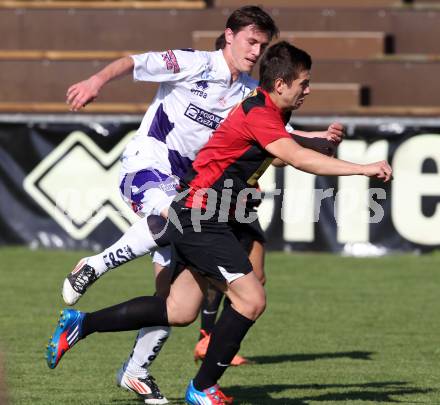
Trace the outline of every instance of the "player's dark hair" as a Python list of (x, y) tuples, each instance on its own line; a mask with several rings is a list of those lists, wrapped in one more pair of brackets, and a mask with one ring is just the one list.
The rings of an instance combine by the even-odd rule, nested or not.
[(293, 81), (299, 77), (301, 71), (310, 70), (312, 65), (312, 59), (308, 53), (292, 45), (285, 41), (281, 41), (268, 48), (262, 58), (260, 66), (260, 86), (265, 90), (269, 92), (273, 91), (276, 79), (282, 79), (286, 84), (290, 85)]
[(226, 45), (226, 41), (225, 34), (223, 33), (218, 37), (217, 38), (215, 42), (215, 49), (217, 50), (224, 49)]
[(226, 27), (232, 30), (235, 35), (237, 33), (247, 26), (252, 25), (256, 26), (261, 31), (265, 32), (269, 35), (269, 39), (271, 39), (278, 36), (279, 30), (272, 18), (258, 6), (244, 6), (238, 9), (237, 9), (231, 14), (226, 23)]

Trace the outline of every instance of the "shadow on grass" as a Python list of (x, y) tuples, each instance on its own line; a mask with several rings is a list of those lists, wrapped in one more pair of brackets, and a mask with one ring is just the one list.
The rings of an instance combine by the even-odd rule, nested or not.
[[(110, 404), (115, 405), (135, 405), (144, 404), (144, 402), (140, 397), (138, 398), (134, 398), (129, 400), (123, 399), (115, 399), (111, 400)], [(182, 398), (171, 398), (167, 396), (168, 402), (169, 400), (168, 404), (175, 405), (186, 405), (186, 403), (182, 396)], [(234, 403), (235, 405), (235, 400)]]
[(333, 359), (344, 358), (364, 360), (372, 360), (371, 357), (375, 352), (359, 351), (351, 351), (349, 352), (326, 353), (306, 354), (289, 354), (269, 356), (261, 356), (247, 357), (248, 359), (257, 364), (271, 364), (287, 362), (302, 362), (319, 360), (324, 359)]
[[(270, 405), (308, 405), (309, 401), (320, 402), (334, 402), (370, 401), (374, 403), (401, 403), (401, 400), (392, 399), (393, 396), (398, 396), (430, 393), (435, 390), (429, 389), (423, 389), (411, 386), (407, 382), (393, 381), (386, 381), (361, 384), (278, 384), (251, 386), (237, 386), (225, 387), (226, 394), (234, 396), (234, 404)], [(280, 393), (286, 390), (321, 390), (330, 391), (334, 389), (339, 392), (327, 392), (322, 394), (301, 396), (300, 394), (293, 398), (272, 398), (272, 395)], [(132, 405), (142, 403), (142, 400), (133, 398), (132, 400), (123, 399), (119, 400), (115, 399), (111, 401), (112, 404), (119, 405), (125, 404)], [(168, 398), (171, 405), (186, 404), (182, 398)]]
[[(243, 386), (234, 386), (226, 388), (227, 394), (235, 397), (234, 404), (249, 403), (256, 405), (308, 405), (309, 401), (320, 402), (329, 402), (334, 401), (341, 402), (346, 401), (350, 403), (353, 401), (371, 401), (375, 403), (387, 402), (390, 403), (398, 403), (402, 402), (391, 397), (396, 396), (431, 393), (433, 389), (423, 389), (411, 386), (406, 382), (398, 382), (380, 382), (360, 384), (309, 384), (305, 385), (295, 384), (290, 385), (286, 384), (275, 385)], [(323, 390), (330, 391), (335, 388), (338, 392), (327, 392), (322, 394), (301, 396), (301, 394), (297, 395), (296, 398), (272, 398), (271, 394), (277, 394), (287, 390)]]

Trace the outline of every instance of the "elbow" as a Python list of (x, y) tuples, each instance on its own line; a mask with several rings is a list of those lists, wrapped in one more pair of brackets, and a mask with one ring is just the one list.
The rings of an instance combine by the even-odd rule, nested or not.
[(275, 167), (283, 167), (287, 166), (287, 163), (282, 160), (278, 158), (276, 158), (272, 161), (272, 165)]
[(322, 168), (318, 165), (309, 159), (305, 157), (300, 157), (293, 159), (290, 164), (295, 168), (298, 170), (308, 173), (314, 174), (316, 175), (320, 175), (324, 174)]
[(289, 162), (290, 165), (299, 170), (304, 171), (305, 171), (306, 167), (307, 167), (307, 163), (305, 159), (298, 157), (293, 157)]

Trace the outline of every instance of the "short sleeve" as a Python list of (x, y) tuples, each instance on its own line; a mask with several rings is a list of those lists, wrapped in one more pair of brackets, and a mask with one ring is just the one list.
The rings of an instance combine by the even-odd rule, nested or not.
[(150, 52), (142, 54), (130, 55), (134, 62), (133, 77), (135, 81), (166, 82), (171, 82), (185, 80), (200, 73), (207, 68), (208, 63), (208, 59), (205, 53), (197, 51), (187, 50), (168, 50), (161, 52)]
[(268, 108), (263, 107), (261, 108), (255, 108), (247, 115), (246, 124), (250, 134), (250, 136), (264, 148), (272, 142), (282, 138), (291, 138), (291, 135), (286, 130), (283, 122), (279, 114)]

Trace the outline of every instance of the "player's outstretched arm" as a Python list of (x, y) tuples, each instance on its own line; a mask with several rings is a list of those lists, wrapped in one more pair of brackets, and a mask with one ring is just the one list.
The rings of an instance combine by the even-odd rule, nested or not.
[(369, 164), (357, 164), (330, 157), (300, 146), (294, 140), (287, 138), (281, 138), (265, 146), (266, 150), (273, 155), (292, 166), (300, 170), (317, 175), (331, 175), (336, 176), (359, 175), (364, 175), (370, 177), (375, 177), (386, 182), (392, 179), (392, 169), (386, 161), (382, 161)]
[(345, 127), (341, 124), (337, 122), (333, 122), (325, 131), (306, 131), (294, 130), (293, 133), (307, 138), (322, 138), (335, 143), (337, 145), (342, 141), (345, 136)]
[(70, 111), (78, 111), (96, 99), (102, 87), (110, 81), (131, 73), (134, 67), (134, 62), (132, 58), (128, 56), (126, 56), (115, 61), (106, 66), (100, 71), (86, 80), (74, 84), (67, 89), (66, 102), (70, 107)]

